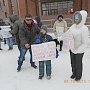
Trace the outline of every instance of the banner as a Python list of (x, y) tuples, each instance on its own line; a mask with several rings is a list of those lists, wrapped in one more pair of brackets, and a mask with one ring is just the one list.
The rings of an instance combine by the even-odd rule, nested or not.
[(32, 53), (32, 57), (33, 61), (39, 61), (50, 60), (56, 58), (56, 45), (54, 41), (50, 41), (52, 42), (48, 42), (40, 44), (31, 45)]
[(12, 37), (12, 34), (8, 31), (12, 31), (11, 30), (10, 26), (0, 26), (1, 30), (1, 35), (2, 33), (3, 38), (7, 38)]

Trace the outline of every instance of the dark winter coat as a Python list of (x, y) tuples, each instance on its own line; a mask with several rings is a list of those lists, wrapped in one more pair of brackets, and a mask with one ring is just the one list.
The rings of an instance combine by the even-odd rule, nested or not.
[(53, 41), (52, 37), (50, 35), (46, 34), (45, 35), (41, 35), (41, 43), (52, 41)]
[(37, 31), (39, 31), (39, 29), (37, 25), (33, 22), (32, 24), (32, 28), (30, 29), (27, 25), (25, 21), (21, 24), (19, 32), (20, 43), (22, 48), (23, 46), (25, 49), (24, 45), (26, 44), (30, 44), (30, 45), (34, 44), (34, 41)]
[(19, 33), (20, 24), (22, 23), (20, 19), (19, 21), (19, 17), (16, 15), (11, 15), (9, 18), (12, 23), (13, 23), (12, 29), (11, 32), (10, 30), (11, 34), (15, 35), (17, 45), (18, 44), (19, 45), (20, 44)]

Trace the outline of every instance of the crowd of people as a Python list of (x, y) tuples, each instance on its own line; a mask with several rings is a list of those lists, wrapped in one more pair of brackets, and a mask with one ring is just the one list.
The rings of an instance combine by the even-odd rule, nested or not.
[[(48, 35), (47, 33), (48, 29), (46, 25), (41, 20), (39, 16), (36, 16), (34, 20), (33, 19), (30, 13), (26, 15), (24, 20), (22, 22), (17, 15), (12, 15), (9, 17), (10, 23), (6, 24), (3, 20), (4, 19), (0, 19), (0, 50), (2, 50), (1, 43), (2, 40), (6, 41), (9, 47), (9, 50), (12, 50), (13, 48), (13, 37), (15, 37), (15, 39), (19, 52), (18, 64), (17, 71), (20, 72), (21, 70), (22, 64), (23, 66), (23, 62), (25, 59), (25, 55), (27, 52), (28, 49), (29, 51), (31, 68), (32, 67), (36, 69), (37, 69), (37, 65), (36, 67), (35, 63), (32, 58), (32, 52), (31, 45), (35, 44), (39, 44), (52, 41), (55, 41), (57, 47), (58, 44), (60, 45), (60, 49), (59, 51), (62, 51), (63, 41), (63, 37), (65, 33), (69, 34), (69, 32), (72, 36), (74, 41), (74, 48), (69, 50), (70, 54), (71, 62), (72, 72), (71, 79), (75, 79), (77, 81), (81, 79), (82, 78), (83, 66), (82, 62), (83, 56), (85, 52), (86, 44), (87, 46), (87, 41), (89, 33), (88, 29), (85, 25), (86, 18), (87, 16), (87, 12), (84, 10), (79, 11), (75, 12), (73, 16), (73, 21), (74, 23), (68, 30), (67, 23), (64, 19), (63, 15), (58, 15), (58, 17), (53, 26), (53, 31), (56, 38), (53, 39), (52, 36)], [(44, 76), (44, 65), (46, 65), (46, 71), (47, 79), (51, 79), (51, 60), (42, 60), (44, 61), (39, 61), (39, 79), (42, 79)], [(58, 56), (58, 52), (57, 48), (56, 49), (56, 59)], [(12, 23), (12, 25), (9, 24)]]

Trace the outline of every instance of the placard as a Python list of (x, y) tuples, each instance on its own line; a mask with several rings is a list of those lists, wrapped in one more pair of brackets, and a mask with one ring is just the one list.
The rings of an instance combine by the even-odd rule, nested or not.
[(52, 42), (48, 42), (40, 44), (31, 45), (32, 53), (32, 57), (33, 61), (38, 61), (51, 60), (55, 58), (56, 58), (56, 45), (54, 41), (50, 41)]
[(63, 50), (74, 50), (74, 40), (73, 35), (68, 33), (69, 34), (64, 34), (63, 39)]

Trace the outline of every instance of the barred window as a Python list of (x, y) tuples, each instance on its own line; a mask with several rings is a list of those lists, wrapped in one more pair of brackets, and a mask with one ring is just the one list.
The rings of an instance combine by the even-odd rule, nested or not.
[(61, 0), (57, 2), (42, 2), (41, 5), (41, 9), (42, 15), (53, 15), (62, 14), (66, 14), (70, 13), (70, 9), (73, 9), (73, 2), (75, 1), (71, 0)]

